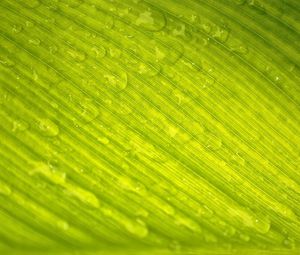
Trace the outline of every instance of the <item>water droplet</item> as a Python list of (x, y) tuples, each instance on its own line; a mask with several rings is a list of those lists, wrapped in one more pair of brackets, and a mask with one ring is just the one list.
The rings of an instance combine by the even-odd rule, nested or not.
[(254, 228), (259, 232), (264, 234), (268, 232), (270, 228), (271, 224), (269, 219), (266, 217), (260, 217), (262, 218), (257, 218), (255, 219)]
[(58, 228), (65, 231), (69, 229), (69, 225), (68, 222), (67, 222), (63, 220), (58, 220), (56, 224)]
[(250, 236), (247, 235), (242, 233), (242, 234), (239, 235), (240, 239), (246, 242), (248, 242), (250, 240)]
[(182, 248), (180, 242), (176, 240), (172, 240), (169, 244), (168, 246), (171, 251), (174, 252), (180, 252)]
[(205, 147), (210, 150), (215, 151), (221, 148), (222, 144), (222, 140), (218, 137), (210, 133), (206, 134), (206, 136)]
[(149, 216), (149, 212), (143, 208), (139, 208), (136, 212), (136, 216), (147, 218)]
[(86, 54), (83, 52), (79, 50), (71, 48), (70, 47), (67, 51), (67, 52), (75, 61), (80, 62), (84, 61), (86, 58)]
[(0, 184), (0, 195), (9, 196), (12, 192), (10, 187), (6, 184), (1, 181)]
[(26, 21), (25, 23), (26, 27), (30, 28), (34, 27), (35, 23), (32, 21)]
[(211, 34), (213, 38), (214, 38), (223, 43), (226, 42), (229, 36), (229, 30), (226, 28), (221, 27), (217, 26), (213, 29), (213, 30)]
[(198, 223), (192, 220), (192, 219), (177, 215), (175, 217), (175, 224), (180, 226), (184, 226), (194, 232), (201, 233), (202, 231), (201, 227), (197, 224)]
[(164, 27), (166, 23), (164, 15), (161, 12), (152, 10), (150, 8), (143, 4), (139, 4), (139, 10), (141, 11), (135, 22), (136, 25), (141, 27), (146, 30), (154, 31), (158, 31), (160, 30)]
[(90, 122), (97, 118), (99, 114), (99, 111), (97, 105), (90, 99), (87, 98), (83, 100), (80, 103), (81, 110), (80, 115), (78, 119), (79, 119), (81, 123), (85, 124)]
[(42, 134), (42, 135), (51, 137), (56, 136), (59, 134), (59, 129), (57, 125), (52, 121), (49, 119), (40, 119), (39, 122), (38, 126), (40, 131)]
[(291, 237), (286, 237), (288, 238), (284, 239), (283, 244), (288, 247), (291, 248), (295, 248), (296, 246), (295, 240)]
[(26, 0), (24, 3), (27, 8), (35, 8), (39, 6), (40, 4), (39, 0)]
[(117, 90), (119, 91), (124, 90), (127, 86), (127, 73), (125, 72), (121, 72), (117, 74), (105, 74), (104, 77), (106, 80), (106, 82), (105, 82), (107, 86), (112, 87)]
[(165, 42), (168, 46), (168, 48), (167, 48), (164, 46), (156, 44), (153, 45), (155, 53), (156, 60), (154, 61), (159, 62), (163, 61), (170, 64), (174, 64), (183, 54), (184, 48), (179, 42), (175, 41), (167, 41)]
[(63, 184), (65, 183), (66, 175), (64, 172), (57, 171), (51, 168), (48, 164), (46, 164), (43, 162), (34, 162), (33, 165), (32, 170), (30, 170), (29, 175), (34, 175), (39, 174), (45, 176), (47, 179), (56, 184)]
[(83, 0), (64, 0), (64, 1), (68, 6), (73, 8), (76, 7), (80, 6), (82, 4)]
[(13, 126), (12, 130), (13, 132), (24, 131), (28, 129), (29, 128), (29, 124), (26, 122), (22, 120), (17, 120), (13, 122)]
[(95, 194), (76, 185), (69, 183), (64, 183), (63, 186), (65, 188), (64, 193), (68, 195), (72, 196), (76, 198), (83, 203), (93, 208), (99, 208), (100, 204), (100, 202), (96, 196), (95, 195)]
[(115, 47), (110, 47), (109, 50), (109, 55), (113, 58), (120, 58), (122, 54), (122, 52), (119, 48)]
[(209, 243), (217, 243), (218, 241), (217, 237), (213, 234), (211, 233), (205, 233), (204, 238), (205, 241)]
[(143, 184), (136, 181), (126, 176), (120, 176), (118, 179), (118, 181), (120, 185), (123, 189), (128, 190), (132, 192), (134, 192), (142, 196), (148, 195), (147, 194), (148, 192), (146, 187)]
[(6, 67), (11, 67), (15, 65), (15, 62), (12, 60), (7, 56), (0, 56), (0, 64)]
[(12, 31), (14, 32), (12, 33), (20, 33), (23, 29), (24, 28), (20, 25), (13, 25)]
[(57, 53), (58, 49), (59, 48), (55, 45), (51, 45), (50, 47), (49, 45), (49, 51), (52, 55), (53, 54)]
[(243, 166), (245, 165), (245, 161), (243, 157), (237, 152), (236, 154), (232, 155), (231, 160), (232, 158), (232, 161), (239, 165)]
[(234, 46), (230, 47), (231, 51), (239, 54), (247, 54), (248, 52), (248, 47), (245, 45), (237, 45), (239, 46)]
[(103, 58), (106, 54), (106, 49), (102, 46), (93, 46), (91, 50), (95, 55), (96, 58)]
[(141, 220), (139, 219), (134, 222), (135, 221), (130, 221), (128, 220), (124, 221), (125, 227), (127, 230), (127, 231), (136, 236), (140, 238), (145, 238), (148, 234), (149, 231), (148, 230), (147, 225)]
[(31, 45), (32, 44), (36, 46), (39, 46), (41, 42), (38, 38), (31, 38), (33, 39), (29, 39), (28, 41)]
[(105, 145), (106, 145), (111, 141), (106, 137), (99, 137), (97, 140), (101, 143)]
[(259, 12), (260, 14), (264, 14), (265, 13), (265, 9), (264, 4), (257, 0), (249, 0), (247, 1), (249, 6), (252, 8), (253, 8)]
[(197, 214), (201, 217), (207, 218), (211, 218), (214, 214), (214, 213), (210, 208), (205, 205), (203, 207), (199, 207), (197, 211)]
[(156, 75), (160, 72), (160, 68), (159, 70), (158, 66), (155, 66), (151, 64), (147, 63), (140, 62), (137, 69), (137, 72), (142, 75), (149, 76), (147, 77), (152, 77)]

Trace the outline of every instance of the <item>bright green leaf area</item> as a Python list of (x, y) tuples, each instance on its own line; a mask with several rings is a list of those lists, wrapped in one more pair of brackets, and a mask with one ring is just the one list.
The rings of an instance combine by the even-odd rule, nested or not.
[(300, 254), (300, 71), (300, 1), (295, 0), (11, 0), (0, 0), (0, 254), (226, 254)]

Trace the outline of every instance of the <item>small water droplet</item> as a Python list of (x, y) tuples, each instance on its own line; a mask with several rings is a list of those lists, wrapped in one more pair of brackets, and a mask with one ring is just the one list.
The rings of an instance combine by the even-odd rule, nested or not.
[(113, 58), (120, 58), (122, 54), (122, 52), (119, 48), (115, 47), (110, 47), (109, 50), (109, 55)]
[(68, 55), (72, 57), (75, 61), (79, 62), (83, 62), (86, 58), (86, 54), (83, 52), (79, 50), (71, 48), (70, 47), (67, 51)]
[(121, 72), (117, 74), (105, 74), (104, 77), (106, 80), (106, 82), (105, 82), (107, 86), (112, 87), (117, 90), (119, 91), (124, 90), (127, 86), (127, 73), (125, 72)]
[[(78, 118), (79, 122), (85, 124), (90, 122), (97, 118), (99, 114), (99, 111), (97, 105), (91, 99), (87, 98), (86, 98), (80, 102), (80, 104), (81, 110), (80, 115)], [(79, 124), (78, 122), (77, 124)]]
[(214, 38), (219, 41), (223, 43), (226, 42), (229, 36), (229, 30), (226, 28), (221, 27), (217, 26), (215, 26), (211, 34), (213, 38)]
[(0, 195), (9, 196), (12, 192), (10, 187), (6, 184), (1, 181), (0, 184)]
[(174, 252), (180, 252), (182, 248), (180, 242), (176, 240), (172, 240), (169, 244), (168, 246), (171, 251)]
[(101, 143), (105, 145), (109, 144), (110, 140), (106, 137), (99, 137), (97, 140)]
[(211, 218), (214, 214), (214, 213), (210, 208), (205, 205), (203, 207), (199, 207), (197, 211), (197, 214), (201, 217), (207, 218)]
[(30, 28), (34, 27), (35, 23), (32, 21), (26, 21), (25, 23), (26, 27)]
[(237, 152), (236, 154), (232, 155), (231, 159), (232, 159), (233, 162), (239, 165), (243, 166), (245, 165), (245, 161), (243, 157)]
[(52, 121), (49, 119), (40, 119), (39, 122), (38, 126), (40, 131), (42, 134), (42, 135), (51, 137), (56, 136), (59, 134), (59, 129), (57, 125)]
[(250, 240), (250, 236), (249, 236), (245, 234), (241, 233), (239, 236), (241, 240), (244, 240), (242, 241), (248, 242)]
[(106, 54), (106, 49), (102, 46), (93, 46), (91, 50), (92, 50), (92, 51), (95, 55), (96, 58), (103, 58)]
[(207, 133), (206, 136), (205, 147), (210, 150), (215, 151), (221, 148), (222, 144), (222, 140), (218, 137), (213, 134), (209, 133)]
[(6, 67), (13, 67), (15, 64), (15, 62), (8, 57), (6, 56), (0, 56), (0, 64)]
[(39, 46), (41, 42), (38, 38), (31, 38), (33, 39), (29, 39), (28, 41), (31, 45), (32, 44), (36, 46)]
[(257, 218), (256, 217), (254, 226), (257, 231), (261, 233), (267, 233), (269, 231), (270, 227), (271, 223), (270, 225), (270, 220), (266, 217), (260, 217), (262, 218)]
[(125, 226), (127, 230), (127, 231), (136, 236), (140, 238), (144, 238), (148, 235), (149, 231), (146, 224), (141, 220), (139, 219), (135, 221), (128, 221), (130, 220), (124, 221)]
[(67, 222), (63, 220), (58, 220), (60, 221), (56, 221), (58, 222), (56, 223), (58, 228), (65, 231), (69, 229), (69, 225), (68, 222)]
[(17, 120), (13, 122), (13, 126), (12, 130), (13, 132), (24, 131), (28, 129), (29, 128), (29, 124), (26, 122), (22, 120)]
[(12, 31), (14, 32), (12, 33), (20, 33), (23, 29), (24, 28), (20, 25), (13, 25)]
[(27, 0), (23, 3), (25, 4), (27, 8), (35, 8), (39, 6), (40, 4), (39, 0)]

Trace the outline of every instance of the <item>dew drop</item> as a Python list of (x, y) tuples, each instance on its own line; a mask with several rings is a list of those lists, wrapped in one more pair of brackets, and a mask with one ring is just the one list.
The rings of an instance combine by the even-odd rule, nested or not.
[(12, 192), (10, 187), (9, 186), (2, 182), (0, 182), (0, 195), (9, 196)]
[(231, 159), (232, 159), (233, 162), (239, 165), (243, 166), (245, 165), (245, 161), (243, 157), (237, 152), (236, 154), (232, 155)]
[(255, 219), (255, 223), (254, 226), (257, 231), (264, 234), (268, 232), (270, 228), (271, 224), (269, 219), (266, 217), (262, 217), (264, 218), (259, 218)]
[(29, 0), (25, 1), (25, 4), (27, 8), (35, 8), (39, 6), (40, 4), (39, 0)]
[(57, 136), (59, 133), (59, 129), (57, 125), (52, 121), (49, 119), (40, 119), (38, 125), (39, 129), (42, 134), (42, 135), (46, 136), (51, 137)]
[(60, 229), (65, 231), (69, 229), (69, 225), (66, 221), (62, 220), (60, 220), (56, 222), (57, 227)]
[(79, 62), (83, 62), (86, 58), (86, 57), (85, 53), (81, 51), (76, 49), (71, 48), (67, 50), (68, 55), (72, 57), (75, 61)]
[(109, 144), (110, 140), (106, 137), (99, 137), (97, 140), (101, 143), (105, 145)]
[(113, 58), (120, 58), (122, 54), (122, 52), (119, 48), (115, 47), (110, 47), (109, 50), (109, 55)]
[(85, 124), (90, 122), (97, 118), (99, 114), (99, 111), (97, 106), (92, 100), (88, 99), (84, 99), (84, 100), (80, 102), (81, 111), (80, 114), (79, 118), (77, 119), (81, 120), (79, 121)]
[(244, 241), (247, 242), (251, 239), (250, 238), (248, 235), (242, 233), (242, 234), (239, 235), (239, 238)]
[(15, 64), (15, 62), (8, 57), (6, 56), (0, 56), (0, 64), (6, 67), (13, 67)]
[(106, 49), (102, 46), (93, 46), (91, 50), (94, 54), (96, 58), (103, 58), (106, 54)]
[(168, 246), (171, 251), (174, 252), (180, 252), (182, 248), (180, 242), (176, 240), (172, 240), (169, 244)]
[(100, 204), (100, 202), (96, 196), (95, 195), (95, 194), (76, 185), (70, 184), (71, 183), (66, 183), (63, 185), (65, 189), (64, 192), (68, 195), (72, 196), (76, 198), (83, 203), (93, 208), (99, 208)]
[(158, 31), (162, 29), (166, 24), (166, 22), (165, 17), (163, 13), (159, 11), (151, 9), (148, 5), (142, 2), (138, 4), (137, 8), (139, 12), (138, 16), (136, 17), (135, 24), (140, 27), (146, 30), (153, 31)]
[(12, 31), (14, 32), (12, 33), (16, 33), (16, 34), (21, 32), (23, 29), (24, 28), (20, 25), (13, 25)]
[(197, 213), (200, 217), (209, 218), (213, 217), (214, 213), (210, 208), (205, 205), (203, 207), (199, 207), (197, 211)]
[(41, 42), (38, 38), (31, 38), (33, 39), (29, 39), (28, 41), (31, 45), (32, 44), (36, 46), (39, 46)]
[(124, 90), (127, 86), (127, 73), (125, 72), (121, 72), (118, 74), (105, 74), (104, 77), (106, 80), (105, 84), (110, 87), (112, 87), (118, 91)]
[(229, 36), (229, 30), (227, 28), (223, 28), (218, 26), (217, 27), (216, 26), (214, 30), (213, 28), (212, 34), (211, 32), (212, 37), (219, 41), (223, 43), (226, 42)]
[(218, 137), (210, 133), (206, 135), (205, 147), (209, 150), (215, 151), (221, 148), (222, 144), (222, 140)]
[(140, 62), (137, 68), (137, 72), (141, 75), (147, 76), (148, 77), (152, 77), (156, 75), (160, 72), (160, 69), (156, 66), (146, 63)]
[(16, 120), (13, 122), (13, 126), (12, 130), (13, 132), (24, 131), (28, 129), (29, 128), (29, 124), (26, 122), (22, 120)]
[(147, 225), (141, 220), (139, 219), (135, 221), (136, 222), (128, 220), (124, 221), (125, 227), (127, 230), (127, 231), (136, 236), (139, 238), (144, 238), (148, 235), (149, 229), (148, 231)]

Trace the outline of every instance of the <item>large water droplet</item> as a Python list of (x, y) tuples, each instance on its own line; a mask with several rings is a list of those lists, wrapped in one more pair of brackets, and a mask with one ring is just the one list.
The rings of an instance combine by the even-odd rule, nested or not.
[(59, 129), (57, 125), (52, 121), (49, 119), (40, 119), (38, 125), (40, 131), (42, 135), (51, 137), (56, 136), (59, 134)]
[(146, 30), (153, 31), (158, 31), (162, 29), (165, 26), (166, 22), (164, 15), (161, 12), (151, 9), (146, 5), (142, 3), (138, 4), (138, 8), (139, 12), (138, 16), (135, 21), (135, 24), (140, 27)]

